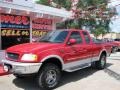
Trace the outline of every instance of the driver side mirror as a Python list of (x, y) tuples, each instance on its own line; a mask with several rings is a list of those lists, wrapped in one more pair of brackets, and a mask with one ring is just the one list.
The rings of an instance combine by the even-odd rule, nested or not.
[(68, 43), (70, 45), (76, 44), (77, 40), (76, 42), (76, 39), (70, 39)]

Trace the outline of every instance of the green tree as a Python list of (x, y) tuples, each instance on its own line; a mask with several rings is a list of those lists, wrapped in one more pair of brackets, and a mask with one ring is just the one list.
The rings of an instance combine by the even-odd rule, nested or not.
[(70, 10), (71, 6), (71, 4), (70, 0), (53, 0), (53, 2), (54, 2), (61, 7), (63, 7), (67, 10)]
[(49, 1), (47, 0), (39, 0), (37, 1), (36, 2), (36, 3), (45, 5), (50, 6)]
[(91, 31), (94, 35), (96, 38), (100, 35), (102, 35), (102, 37), (107, 33), (106, 29), (103, 27), (98, 27), (96, 28)]
[[(108, 3), (107, 1), (109, 0), (79, 0), (79, 2), (78, 2), (76, 11), (72, 12), (74, 13), (74, 19), (68, 20), (67, 20), (64, 22), (57, 25), (60, 28), (77, 28), (81, 29), (83, 26), (90, 27), (88, 28), (92, 31), (91, 32), (95, 30), (97, 30), (97, 32), (100, 31), (98, 32), (102, 32), (101, 30), (105, 30), (103, 31), (108, 32), (110, 31), (109, 27), (110, 19), (115, 13), (115, 10), (107, 8), (107, 3)], [(72, 4), (71, 0), (53, 0), (53, 1), (57, 6), (55, 7), (60, 7), (58, 8), (62, 7), (66, 9), (67, 10), (71, 10), (72, 6), (71, 4)], [(52, 6), (46, 2), (48, 2), (48, 0), (47, 0), (40, 0), (36, 3), (40, 3), (42, 4)], [(102, 26), (102, 29), (101, 28)]]

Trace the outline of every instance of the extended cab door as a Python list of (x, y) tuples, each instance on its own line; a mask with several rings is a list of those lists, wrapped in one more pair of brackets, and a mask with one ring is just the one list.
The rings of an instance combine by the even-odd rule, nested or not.
[[(84, 50), (83, 40), (79, 31), (72, 31), (66, 44), (64, 55), (64, 59), (66, 62), (66, 63), (79, 61), (80, 60), (84, 59), (85, 56), (83, 56), (87, 53), (85, 49)], [(76, 41), (76, 43), (74, 44), (69, 44), (69, 40), (71, 39), (75, 39)]]
[(93, 53), (92, 51), (93, 55), (92, 54), (93, 58), (92, 61), (94, 61), (99, 60), (99, 56), (103, 48), (102, 45), (102, 41), (95, 39), (93, 39)]
[(88, 32), (87, 31), (83, 31), (80, 33), (82, 33), (84, 40), (84, 49), (86, 50), (85, 59), (87, 59), (88, 62), (91, 62), (92, 58), (93, 46), (91, 38)]

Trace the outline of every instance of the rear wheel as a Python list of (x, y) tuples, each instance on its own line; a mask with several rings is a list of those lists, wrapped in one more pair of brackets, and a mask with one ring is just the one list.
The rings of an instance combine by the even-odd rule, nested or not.
[(104, 69), (106, 66), (106, 55), (104, 54), (102, 54), (98, 62), (97, 60), (95, 63), (96, 68), (99, 69)]
[(52, 89), (56, 87), (58, 84), (61, 76), (61, 72), (59, 68), (59, 67), (54, 64), (50, 63), (46, 64), (42, 67), (42, 68), (38, 74), (37, 79), (38, 84), (40, 88), (48, 90), (48, 89)]

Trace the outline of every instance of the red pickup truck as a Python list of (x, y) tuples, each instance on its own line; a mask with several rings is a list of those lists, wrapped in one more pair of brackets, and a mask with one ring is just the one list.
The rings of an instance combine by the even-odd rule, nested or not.
[(41, 88), (48, 89), (46, 90), (55, 88), (58, 84), (59, 83), (62, 71), (72, 72), (77, 70), (91, 66), (93, 66), (97, 68), (98, 69), (104, 69), (106, 65), (106, 57), (110, 55), (111, 50), (111, 46), (108, 46), (94, 40), (92, 40), (88, 32), (84, 30), (54, 30), (56, 31), (51, 31), (49, 32), (44, 36), (39, 39), (38, 42), (29, 43), (18, 45), (11, 47), (6, 50), (6, 60), (3, 60), (5, 70), (13, 73), (17, 78), (21, 78), (26, 76), (27, 75), (33, 75), (33, 73), (36, 77), (37, 82), (40, 87)]

